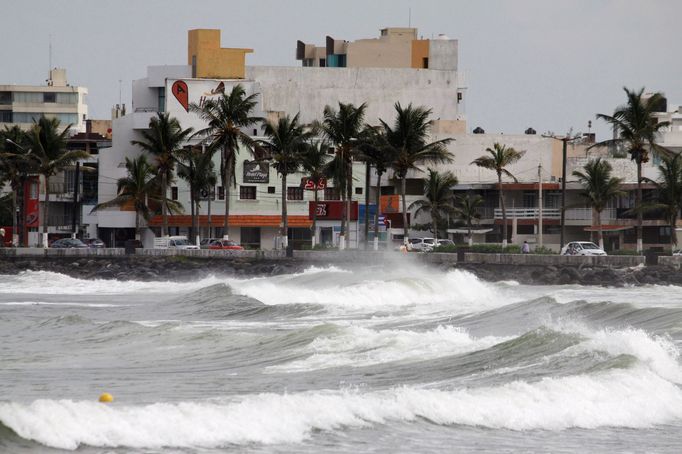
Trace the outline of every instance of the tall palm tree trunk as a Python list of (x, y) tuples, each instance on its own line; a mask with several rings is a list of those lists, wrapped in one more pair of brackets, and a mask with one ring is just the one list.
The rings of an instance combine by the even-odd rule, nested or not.
[(379, 226), (380, 206), (380, 202), (381, 180), (382, 174), (377, 171), (377, 179), (375, 199), (376, 208), (375, 211), (374, 226), (374, 230), (375, 238), (378, 238), (379, 232)]
[(643, 247), (643, 213), (641, 208), (642, 206), (642, 171), (641, 158), (637, 158), (637, 181), (636, 202), (635, 202), (637, 209), (637, 252), (641, 254)]
[(18, 205), (18, 215), (17, 226), (18, 242), (17, 246), (25, 246), (24, 235), (25, 204), (24, 201), (24, 190), (25, 180), (21, 179), (17, 189)]
[(347, 249), (350, 245), (350, 225), (352, 217), (351, 216), (352, 194), (353, 194), (352, 187), (352, 163), (349, 158), (347, 166), (347, 173), (346, 190), (347, 194), (346, 203), (346, 215), (347, 219), (348, 233), (346, 237)]
[(43, 225), (43, 237), (41, 240), (41, 244), (43, 248), (48, 246), (47, 240), (48, 228), (49, 206), (50, 202), (49, 181), (49, 177), (45, 174), (45, 203), (43, 211), (44, 216)]
[(404, 175), (401, 180), (401, 192), (402, 200), (403, 222), (403, 234), (404, 232), (403, 242), (406, 246), (408, 243), (408, 224), (407, 217), (406, 192), (406, 178)]
[(316, 184), (314, 192), (314, 208), (313, 213), (312, 236), (312, 246), (315, 247), (317, 242), (317, 219), (318, 197), (318, 193), (317, 184)]
[(501, 173), (498, 173), (499, 200), (503, 218), (503, 236), (502, 243), (503, 247), (507, 247), (507, 223), (506, 210), (502, 185)]
[(231, 171), (231, 160), (225, 156), (225, 171), (223, 177), (223, 184), (225, 200), (225, 212), (223, 230), (223, 236), (225, 239), (229, 239), (229, 205), (230, 191)]
[(195, 204), (196, 200), (195, 193), (191, 185), (190, 186), (190, 195), (191, 217), (191, 222), (190, 235), (189, 242), (191, 243), (195, 241), (196, 229), (196, 215)]
[(598, 244), (601, 249), (604, 250), (603, 231), (601, 221), (601, 211), (599, 210), (595, 210), (596, 212), (596, 222), (598, 231), (597, 235), (598, 239)]
[(17, 223), (18, 225), (17, 216), (17, 190), (16, 187), (12, 194), (12, 231), (11, 244), (15, 247), (14, 238), (17, 234)]
[[(342, 208), (341, 230), (341, 234), (344, 239), (344, 244), (339, 244), (339, 248), (345, 248), (347, 239), (347, 210), (343, 209)], [(343, 184), (339, 188), (342, 204), (345, 208), (346, 198), (346, 191)]]
[(281, 217), (282, 219), (280, 235), (281, 235), (281, 244), (283, 249), (286, 249), (288, 245), (288, 230), (287, 207), (287, 174), (282, 172), (282, 183), (282, 198)]
[(472, 232), (472, 228), (471, 219), (468, 219), (467, 221), (468, 233), (468, 243), (469, 247), (471, 247), (473, 243)]
[(214, 188), (210, 188), (212, 189), (209, 189), (209, 193), (207, 205), (208, 228), (208, 238), (212, 238), (212, 231), (211, 233), (212, 228), (211, 215), (211, 199), (213, 195)]
[(140, 226), (140, 221), (139, 219), (140, 215), (138, 210), (136, 208), (135, 217), (135, 239), (140, 241), (141, 237)]
[(162, 225), (162, 237), (168, 236), (168, 226), (167, 203), (167, 176), (165, 172), (162, 172), (161, 180), (162, 200), (162, 220), (163, 218)]

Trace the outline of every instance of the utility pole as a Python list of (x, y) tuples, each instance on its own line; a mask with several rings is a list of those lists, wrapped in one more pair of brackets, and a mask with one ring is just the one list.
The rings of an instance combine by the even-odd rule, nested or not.
[(539, 202), (538, 204), (539, 208), (538, 213), (538, 243), (539, 247), (543, 247), (543, 205), (542, 182), (542, 163), (540, 162), (538, 166), (538, 198)]
[[(365, 212), (364, 239), (364, 249), (367, 250), (369, 244), (368, 240), (369, 232), (369, 209), (370, 197), (369, 193), (370, 181), (370, 171), (371, 167), (370, 164), (369, 159), (365, 158), (366, 161), (365, 172), (366, 173), (365, 178)], [(375, 236), (378, 234), (375, 232)]]
[(542, 137), (555, 139), (562, 141), (562, 182), (561, 189), (562, 193), (561, 197), (560, 240), (560, 250), (563, 248), (565, 240), (565, 220), (566, 200), (565, 202), (566, 194), (566, 178), (567, 156), (567, 143), (574, 141), (580, 138), (580, 134), (572, 136), (570, 131), (566, 136), (544, 135)]

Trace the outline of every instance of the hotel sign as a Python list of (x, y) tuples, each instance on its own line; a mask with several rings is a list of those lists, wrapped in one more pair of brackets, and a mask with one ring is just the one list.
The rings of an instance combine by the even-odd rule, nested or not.
[(269, 183), (269, 163), (265, 162), (253, 161), (244, 161), (243, 166), (243, 183)]

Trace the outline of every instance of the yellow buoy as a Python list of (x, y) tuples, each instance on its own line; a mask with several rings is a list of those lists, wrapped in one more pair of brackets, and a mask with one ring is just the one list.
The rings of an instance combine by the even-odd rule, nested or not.
[(114, 401), (113, 396), (110, 394), (105, 392), (99, 396), (99, 402), (105, 403), (109, 403)]

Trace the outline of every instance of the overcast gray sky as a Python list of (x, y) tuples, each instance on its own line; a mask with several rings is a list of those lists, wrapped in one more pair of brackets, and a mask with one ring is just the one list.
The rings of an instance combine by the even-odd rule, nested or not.
[(0, 28), (3, 38), (0, 48), (0, 84), (44, 84), (49, 66), (49, 41), (52, 34), (52, 65), (67, 68), (69, 83), (88, 87), (90, 118), (109, 118), (111, 107), (119, 101), (119, 80), (122, 80), (122, 101), (129, 105), (131, 80), (144, 77), (147, 65), (186, 64), (187, 29), (196, 28), (221, 28), (223, 47), (250, 47), (256, 51), (246, 58), (249, 65), (295, 65), (296, 39), (323, 44), (326, 35), (349, 40), (378, 36), (379, 28), (408, 25), (409, 9), (412, 23), (425, 38), (442, 33), (459, 40), (460, 55), (459, 67), (466, 72), (468, 87), (466, 106), (470, 130), (480, 125), (488, 132), (520, 133), (530, 125), (540, 132), (586, 131), (590, 119), (601, 138), (609, 133), (606, 127), (593, 119), (596, 112), (609, 113), (624, 100), (623, 86), (664, 92), (671, 104), (682, 104), (682, 59), (679, 52), (682, 11), (682, 0), (565, 0), (464, 1), (444, 0), (349, 0), (342, 1), (308, 0), (191, 1), (167, 0), (1, 0)]

